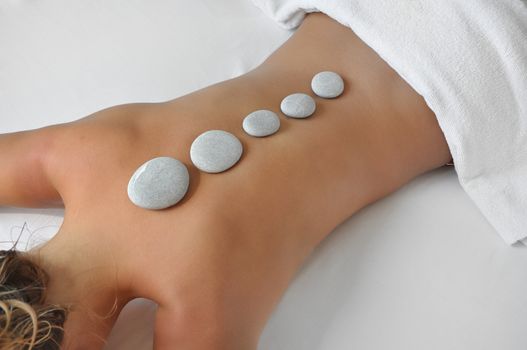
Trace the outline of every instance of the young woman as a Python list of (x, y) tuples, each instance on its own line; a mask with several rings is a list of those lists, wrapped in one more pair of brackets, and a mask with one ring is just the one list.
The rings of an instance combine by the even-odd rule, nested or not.
[[(75, 122), (0, 136), (0, 205), (26, 207), (65, 206), (65, 220), (56, 236), (45, 244), (25, 253), (12, 250), (0, 252), (0, 349), (100, 349), (125, 303), (140, 296), (158, 303), (154, 344), (156, 350), (255, 349), (266, 321), (303, 261), (332, 229), (361, 208), (394, 191), (418, 175), (445, 165), (452, 160), (447, 142), (435, 116), (422, 97), (349, 28), (320, 13), (308, 15), (293, 36), (260, 66), (244, 75), (165, 103), (124, 105), (106, 109)], [(165, 155), (181, 160), (190, 170), (190, 188), (184, 199), (174, 207), (159, 211), (144, 210), (132, 204), (126, 193), (127, 184), (134, 171), (148, 159)], [(312, 75), (324, 70), (337, 71), (345, 80), (345, 92), (335, 100), (316, 98), (317, 114), (306, 120), (289, 119), (282, 115), (280, 132), (265, 138), (250, 137), (240, 127), (244, 116), (257, 109), (279, 110), (280, 101), (292, 92), (309, 93)], [(223, 129), (236, 135), (245, 147), (241, 162), (222, 174), (199, 172), (189, 159), (189, 147), (196, 136), (209, 129)]]

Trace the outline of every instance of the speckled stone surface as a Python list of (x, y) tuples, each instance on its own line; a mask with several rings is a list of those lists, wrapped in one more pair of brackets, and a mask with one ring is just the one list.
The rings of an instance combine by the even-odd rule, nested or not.
[(320, 97), (325, 98), (335, 98), (341, 95), (344, 90), (344, 82), (340, 75), (334, 72), (328, 71), (324, 71), (315, 75), (312, 80), (311, 85), (313, 92)]
[(193, 142), (190, 149), (190, 156), (193, 163), (196, 167), (202, 171), (210, 173), (217, 173), (222, 172), (230, 168), (236, 164), (240, 158), (243, 152), (243, 148), (241, 143), (236, 136), (228, 132), (221, 130), (209, 130), (198, 136)]
[(310, 117), (314, 113), (316, 108), (316, 104), (313, 98), (307, 94), (301, 93), (295, 93), (288, 96), (283, 99), (280, 106), (281, 110), (286, 116), (294, 118), (305, 118)]
[(277, 114), (271, 111), (267, 110), (258, 110), (251, 113), (244, 118), (243, 123), (243, 128), (245, 132), (252, 136), (259, 137), (263, 137), (271, 135), (275, 133), (279, 130), (280, 126), (280, 120)]
[(176, 204), (184, 197), (188, 189), (189, 183), (189, 174), (185, 165), (178, 160), (170, 157), (160, 157), (149, 160), (139, 167), (132, 176), (128, 185), (128, 195), (131, 201), (136, 205), (142, 208), (155, 210), (167, 208)]

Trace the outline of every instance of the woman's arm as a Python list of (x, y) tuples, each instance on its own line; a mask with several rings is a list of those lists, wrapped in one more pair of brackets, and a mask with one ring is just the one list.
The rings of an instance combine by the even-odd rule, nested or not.
[(33, 207), (62, 206), (61, 197), (54, 185), (49, 175), (49, 163), (54, 142), (55, 128), (49, 128), (0, 135), (0, 206)]

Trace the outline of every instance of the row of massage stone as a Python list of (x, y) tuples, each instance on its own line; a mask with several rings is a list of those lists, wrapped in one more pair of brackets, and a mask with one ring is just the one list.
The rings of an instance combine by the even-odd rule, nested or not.
[[(155, 210), (164, 209), (176, 204), (185, 196), (189, 185), (189, 173), (185, 165), (178, 160), (170, 157), (160, 157), (149, 160), (139, 167), (130, 179), (128, 186), (128, 196), (133, 203), (141, 208)], [(217, 173), (225, 171), (235, 165), (239, 160), (243, 151), (242, 145), (238, 138), (231, 133), (221, 130), (209, 130), (199, 135), (193, 142), (190, 149), (190, 157), (192, 162), (199, 170), (209, 173)], [(280, 120), (276, 113), (268, 110), (258, 110), (243, 118), (243, 130), (251, 136), (260, 137), (268, 136), (277, 132), (280, 126)], [(294, 93), (284, 98), (281, 103), (280, 108), (284, 115), (293, 118), (308, 118), (315, 112), (316, 106), (314, 99), (309, 95), (301, 93)], [(313, 92), (321, 98), (335, 98), (341, 95), (344, 89), (343, 79), (335, 72), (325, 71), (317, 74), (313, 77), (311, 85)]]

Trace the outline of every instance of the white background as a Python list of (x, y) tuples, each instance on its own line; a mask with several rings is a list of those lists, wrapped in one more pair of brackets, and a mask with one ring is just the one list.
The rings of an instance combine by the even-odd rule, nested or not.
[[(319, 248), (300, 271), (267, 325), (260, 343), (259, 350), (400, 350), (496, 350), (527, 350), (527, 246), (506, 246), (459, 187), (454, 170), (444, 168), (420, 177), (396, 193), (366, 208), (340, 226)], [(291, 35), (266, 18), (247, 0), (218, 1), (150, 0), (50, 0), (28, 1), (3, 0), (0, 4), (0, 132), (8, 132), (74, 120), (108, 106), (130, 102), (148, 102), (168, 100), (219, 81), (239, 75), (257, 65)], [(61, 222), (61, 210), (28, 210), (0, 208), (0, 239), (6, 248), (24, 229), (19, 246), (38, 244), (55, 233)], [(106, 349), (151, 349), (151, 334), (155, 305), (148, 301), (138, 300), (125, 309)]]

